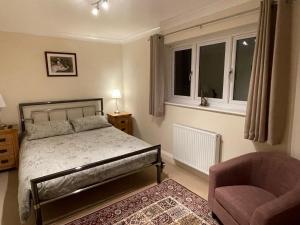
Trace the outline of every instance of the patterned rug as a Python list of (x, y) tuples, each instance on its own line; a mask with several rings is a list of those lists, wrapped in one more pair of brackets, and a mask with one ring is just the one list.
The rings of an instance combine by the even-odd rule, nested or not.
[(128, 198), (111, 205), (67, 224), (68, 225), (139, 225), (162, 225), (166, 224), (171, 225), (219, 225), (216, 221), (211, 218), (210, 211), (207, 204), (207, 201), (176, 182), (173, 180), (169, 179), (160, 184), (140, 192)]

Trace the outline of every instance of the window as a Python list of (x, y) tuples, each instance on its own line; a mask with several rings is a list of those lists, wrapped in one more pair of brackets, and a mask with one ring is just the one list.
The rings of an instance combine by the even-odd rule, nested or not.
[(212, 41), (208, 39), (197, 42), (190, 43), (189, 47), (182, 48), (175, 46), (172, 52), (173, 65), (172, 74), (170, 101), (185, 104), (199, 105), (201, 97), (207, 97), (210, 106), (215, 106), (233, 110), (244, 111), (246, 107), (254, 51), (255, 43), (255, 34), (247, 35), (226, 36), (216, 40)]
[(182, 49), (184, 50), (179, 50), (175, 51), (174, 56), (175, 57), (174, 62), (174, 95), (181, 96), (190, 96), (191, 94), (191, 73), (192, 53), (192, 49)]
[(198, 92), (198, 98), (203, 96), (211, 98), (216, 98), (223, 99), (223, 79), (224, 75), (225, 53), (225, 49), (226, 43), (218, 43), (216, 44), (201, 46), (199, 49), (199, 57)]
[(255, 44), (255, 39), (256, 38), (252, 37), (251, 38), (239, 39), (235, 40), (236, 49), (235, 54), (234, 81), (233, 96), (233, 100), (242, 101), (247, 101), (249, 85), (252, 66), (252, 62)]

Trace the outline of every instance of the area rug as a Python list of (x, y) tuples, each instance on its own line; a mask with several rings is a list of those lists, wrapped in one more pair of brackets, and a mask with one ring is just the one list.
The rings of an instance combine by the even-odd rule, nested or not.
[(140, 192), (128, 198), (113, 204), (90, 214), (67, 224), (68, 225), (162, 225), (166, 224), (171, 225), (219, 225), (211, 216), (206, 200), (197, 195), (170, 178), (160, 184)]

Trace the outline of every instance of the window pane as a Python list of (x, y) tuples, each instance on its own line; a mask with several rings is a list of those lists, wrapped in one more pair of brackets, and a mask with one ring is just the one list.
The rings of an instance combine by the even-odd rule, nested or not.
[(185, 49), (187, 50), (183, 50), (177, 51), (175, 53), (175, 64), (174, 71), (174, 95), (186, 96), (190, 96), (191, 80), (190, 82), (191, 66), (192, 49)]
[(235, 71), (234, 88), (233, 99), (236, 100), (243, 101), (247, 101), (249, 85), (251, 73), (253, 56), (255, 44), (255, 39), (254, 37), (252, 38), (242, 39), (237, 41), (236, 54)]
[(211, 98), (223, 98), (223, 83), (224, 73), (225, 53), (225, 49), (226, 43), (221, 43), (205, 46), (200, 46), (199, 68), (199, 72), (198, 95), (199, 97), (203, 96)]

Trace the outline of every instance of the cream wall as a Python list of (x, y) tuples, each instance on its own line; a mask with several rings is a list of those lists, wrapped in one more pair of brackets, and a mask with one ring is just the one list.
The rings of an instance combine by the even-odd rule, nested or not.
[(164, 119), (156, 119), (148, 114), (149, 96), (150, 65), (149, 64), (150, 48), (148, 40), (146, 38), (123, 45), (123, 85), (125, 100), (125, 109), (133, 114), (134, 118), (134, 131), (137, 136), (153, 144), (162, 144), (162, 149), (172, 154), (172, 124), (177, 123), (183, 124), (194, 127), (216, 132), (222, 135), (222, 151), (221, 158), (224, 160), (243, 154), (256, 151), (269, 150), (286, 150), (287, 143), (277, 146), (259, 145), (255, 145), (250, 141), (243, 139), (245, 117), (239, 116), (180, 107), (168, 105), (166, 105), (166, 113)]
[[(244, 117), (235, 115), (179, 107), (166, 104), (166, 114), (164, 119), (156, 119), (148, 115), (150, 70), (149, 60), (150, 52), (148, 38), (139, 39), (123, 45), (78, 41), (67, 39), (44, 37), (13, 33), (0, 32), (0, 92), (4, 97), (8, 107), (4, 109), (0, 116), (6, 123), (13, 123), (18, 121), (17, 103), (21, 102), (59, 99), (99, 97), (105, 97), (105, 112), (112, 111), (114, 106), (110, 95), (113, 88), (123, 89), (124, 97), (124, 109), (132, 113), (134, 117), (134, 129), (137, 136), (153, 144), (161, 144), (165, 151), (172, 153), (172, 124), (179, 123), (216, 132), (222, 135), (222, 161), (249, 152), (267, 150), (289, 151), (290, 147), (293, 155), (300, 158), (300, 136), (300, 70), (299, 45), (300, 29), (296, 22), (299, 17), (299, 2), (297, 2), (293, 13), (293, 33), (292, 70), (295, 80), (298, 73), (298, 79), (295, 83), (296, 94), (294, 98), (295, 104), (294, 108), (293, 125), (290, 129), (293, 135), (288, 135), (282, 145), (272, 146), (261, 144), (256, 146), (250, 141), (243, 139)], [(70, 78), (48, 78), (46, 74), (44, 51), (55, 51), (76, 52), (79, 76)], [(249, 20), (248, 25), (255, 20)]]
[[(133, 41), (123, 45), (123, 86), (125, 98), (125, 109), (133, 113), (135, 120), (134, 126), (136, 135), (153, 144), (161, 143), (164, 150), (172, 154), (172, 124), (179, 123), (194, 127), (216, 132), (222, 135), (222, 151), (221, 155), (222, 161), (236, 156), (250, 152), (271, 150), (284, 152), (300, 159), (300, 55), (300, 29), (299, 24), (300, 2), (294, 0), (293, 4), (292, 27), (291, 77), (290, 99), (286, 99), (290, 104), (287, 117), (287, 130), (282, 145), (272, 146), (265, 144), (256, 144), (243, 138), (245, 117), (241, 116), (227, 114), (200, 110), (169, 105), (166, 105), (166, 113), (164, 119), (156, 119), (148, 115), (150, 70), (149, 59), (150, 54), (149, 43), (146, 38)], [(231, 28), (243, 26), (253, 26), (258, 20), (258, 14), (256, 9), (259, 5), (259, 1), (249, 1), (249, 3), (222, 12), (227, 15), (249, 11), (242, 19), (237, 17), (227, 19), (207, 26), (186, 31), (173, 35), (168, 36), (166, 40), (168, 44), (199, 36), (204, 35)], [(198, 23), (206, 19), (207, 18), (200, 18), (194, 21)], [(169, 25), (175, 25), (173, 19)], [(163, 23), (162, 29), (167, 25)], [(189, 25), (194, 25), (192, 21)]]
[[(4, 96), (7, 106), (2, 112), (0, 116), (3, 121), (9, 123), (14, 123), (18, 121), (18, 114), (17, 107), (18, 103), (27, 101), (53, 100), (98, 97), (105, 97), (105, 112), (112, 111), (114, 106), (111, 97), (111, 90), (115, 88), (122, 88), (122, 50), (121, 45), (103, 43), (79, 41), (67, 39), (45, 37), (13, 33), (0, 32), (0, 93)], [(47, 77), (45, 61), (44, 51), (73, 52), (77, 54), (78, 77)]]

